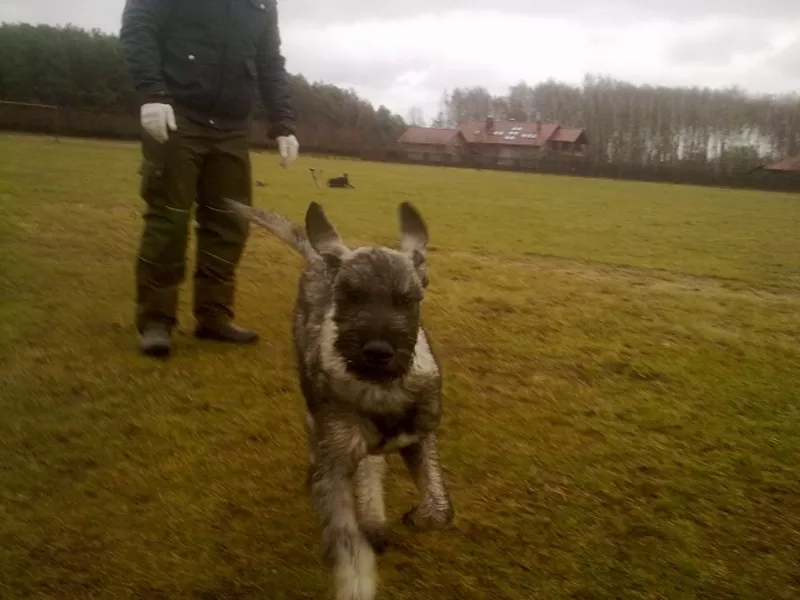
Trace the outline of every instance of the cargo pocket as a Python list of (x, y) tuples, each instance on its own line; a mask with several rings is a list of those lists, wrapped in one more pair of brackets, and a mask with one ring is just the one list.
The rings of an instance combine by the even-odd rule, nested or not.
[(245, 64), (246, 73), (247, 73), (251, 79), (255, 80), (257, 77), (257, 68), (256, 64), (254, 60), (246, 59)]
[(141, 161), (138, 173), (140, 177), (140, 196), (151, 205), (156, 198), (163, 198), (164, 169), (162, 165), (157, 164), (151, 160), (146, 158)]

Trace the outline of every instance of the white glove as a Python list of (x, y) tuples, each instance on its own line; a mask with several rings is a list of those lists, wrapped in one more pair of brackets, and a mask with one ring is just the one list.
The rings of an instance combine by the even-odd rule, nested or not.
[(299, 143), (294, 134), (288, 136), (281, 136), (277, 138), (278, 149), (281, 161), (280, 162), (281, 166), (288, 167), (291, 163), (295, 161), (298, 155), (299, 147)]
[(177, 128), (174, 111), (171, 105), (160, 103), (148, 103), (141, 106), (141, 123), (143, 127), (154, 139), (160, 143), (164, 143), (168, 138), (168, 129), (174, 132)]

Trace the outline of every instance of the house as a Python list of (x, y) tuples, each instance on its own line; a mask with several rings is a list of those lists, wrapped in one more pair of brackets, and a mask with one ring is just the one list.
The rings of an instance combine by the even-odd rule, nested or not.
[(398, 141), (402, 148), (405, 156), (408, 160), (443, 163), (458, 163), (463, 159), (466, 146), (466, 140), (462, 132), (456, 129), (450, 129), (415, 127), (410, 127), (402, 135)]
[(772, 163), (758, 167), (754, 170), (763, 170), (778, 173), (789, 173), (800, 174), (800, 155), (797, 156), (784, 158)]
[[(490, 117), (483, 121), (475, 121), (464, 124), (454, 129), (440, 129), (413, 127), (407, 129), (397, 142), (407, 159), (437, 162), (461, 162), (465, 160), (471, 163), (512, 167), (533, 166), (537, 160), (548, 154), (571, 156), (584, 156), (588, 140), (585, 129), (563, 127), (559, 125), (539, 122), (529, 123), (510, 120), (496, 122)], [(431, 157), (449, 155), (447, 160), (435, 160)]]

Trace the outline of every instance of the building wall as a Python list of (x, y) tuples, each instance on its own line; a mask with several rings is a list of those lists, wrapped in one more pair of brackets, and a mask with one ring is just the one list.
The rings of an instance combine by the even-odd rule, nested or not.
[(495, 164), (500, 166), (513, 167), (521, 167), (536, 160), (542, 156), (542, 150), (540, 147), (530, 146), (518, 146), (494, 144), (481, 144), (471, 148), (471, 154), (474, 160), (483, 164)]
[(455, 164), (467, 160), (474, 163), (507, 167), (531, 167), (535, 166), (536, 161), (549, 154), (573, 156), (581, 156), (584, 149), (582, 145), (565, 142), (548, 143), (546, 147), (496, 144), (485, 144), (475, 143), (466, 145), (457, 138), (450, 144), (444, 145), (401, 143), (401, 149), (406, 159), (415, 161), (445, 164)]
[(417, 161), (440, 163), (456, 163), (460, 162), (463, 156), (463, 143), (456, 139), (453, 143), (445, 145), (402, 143), (401, 147), (407, 159)]
[(583, 155), (586, 149), (586, 145), (572, 142), (553, 142), (548, 144), (554, 152), (572, 155)]

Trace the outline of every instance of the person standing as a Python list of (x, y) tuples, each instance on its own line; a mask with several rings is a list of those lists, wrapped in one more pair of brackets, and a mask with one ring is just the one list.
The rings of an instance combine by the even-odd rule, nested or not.
[(252, 183), (248, 133), (256, 93), (260, 94), (270, 125), (266, 136), (277, 141), (282, 166), (287, 167), (297, 158), (299, 146), (295, 133), (295, 118), (291, 102), (290, 82), (281, 48), (276, 0), (125, 0), (120, 35), (124, 58), (139, 101), (142, 133), (139, 193), (146, 204), (135, 272), (136, 296), (136, 324), (141, 352), (154, 357), (171, 354), (171, 334), (177, 320), (179, 289), (186, 276), (186, 257), (192, 209), (196, 202), (197, 246), (193, 304), (197, 338), (244, 344), (258, 340), (258, 332), (240, 327), (234, 321), (235, 274), (249, 233), (249, 225), (224, 208), (224, 197), (252, 204)]

